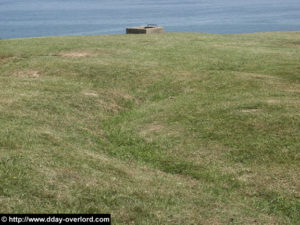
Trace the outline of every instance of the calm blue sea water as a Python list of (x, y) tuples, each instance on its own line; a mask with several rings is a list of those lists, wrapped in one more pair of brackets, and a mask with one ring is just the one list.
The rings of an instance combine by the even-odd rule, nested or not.
[(111, 34), (124, 33), (126, 27), (131, 26), (151, 24), (157, 24), (165, 26), (167, 32), (198, 32), (221, 33), (239, 33), (294, 30), (300, 30), (300, 0), (0, 0), (0, 38), (11, 38), (44, 36), (67, 35)]

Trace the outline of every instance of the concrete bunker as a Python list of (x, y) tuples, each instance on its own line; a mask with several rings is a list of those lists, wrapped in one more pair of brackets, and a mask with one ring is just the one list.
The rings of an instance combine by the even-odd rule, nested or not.
[(126, 34), (147, 34), (160, 33), (164, 33), (164, 28), (160, 26), (153, 24), (147, 24), (149, 25), (136, 27), (126, 28)]

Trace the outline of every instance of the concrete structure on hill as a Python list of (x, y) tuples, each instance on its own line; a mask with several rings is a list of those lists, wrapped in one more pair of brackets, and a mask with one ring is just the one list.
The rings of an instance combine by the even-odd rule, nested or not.
[(149, 25), (145, 26), (135, 27), (130, 28), (126, 28), (126, 34), (147, 34), (160, 33), (164, 33), (164, 28), (156, 25)]

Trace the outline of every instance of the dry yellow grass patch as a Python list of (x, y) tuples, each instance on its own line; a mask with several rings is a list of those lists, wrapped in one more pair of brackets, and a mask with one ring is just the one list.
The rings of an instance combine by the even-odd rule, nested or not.
[(83, 92), (83, 95), (88, 96), (94, 97), (98, 97), (100, 95), (94, 92)]
[(143, 130), (141, 130), (140, 134), (143, 136), (145, 136), (151, 133), (163, 131), (161, 130), (165, 129), (165, 127), (159, 124), (148, 124), (148, 126), (147, 124)]
[(217, 220), (219, 219), (213, 218), (209, 218), (211, 219), (203, 220), (203, 224), (214, 225), (218, 225), (223, 224)]
[(269, 99), (265, 100), (265, 102), (271, 105), (279, 104), (288, 105), (296, 105), (300, 104), (300, 101), (296, 99), (288, 98), (284, 98), (280, 99)]
[[(251, 168), (248, 173), (243, 173), (238, 179), (248, 182), (246, 183), (251, 183), (256, 186), (252, 191), (262, 190), (266, 189), (270, 191), (280, 191), (284, 190), (284, 192), (295, 196), (300, 197), (300, 193), (298, 175), (300, 171), (294, 167), (288, 168), (288, 170), (283, 172), (281, 167), (264, 168), (261, 167), (257, 168)], [(272, 173), (269, 172), (271, 169)]]
[(281, 100), (277, 99), (269, 99), (265, 101), (269, 104), (280, 104), (281, 102)]
[(78, 51), (80, 50), (76, 51), (62, 52), (58, 55), (64, 57), (68, 57), (81, 58), (84, 57), (94, 57), (98, 55), (98, 53), (86, 51)]
[(5, 104), (10, 104), (16, 101), (16, 99), (10, 98), (1, 97), (0, 99), (0, 103)]
[(1, 211), (5, 212), (8, 211), (13, 211), (14, 207), (13, 209), (13, 204), (11, 203), (24, 204), (24, 200), (23, 200), (16, 196), (7, 197), (1, 196), (0, 199)]
[(146, 124), (144, 127), (140, 128), (138, 132), (140, 136), (144, 138), (145, 140), (150, 142), (153, 141), (153, 138), (156, 138), (164, 136), (165, 137), (179, 137), (180, 135), (180, 131), (174, 128), (163, 125), (158, 122), (159, 121), (154, 121), (154, 122), (150, 124)]
[(102, 162), (106, 162), (106, 163), (111, 160), (112, 159), (110, 159), (104, 155), (90, 150), (81, 150), (80, 153), (81, 154), (88, 158), (92, 158), (94, 160), (98, 160)]
[(194, 76), (193, 75), (190, 71), (177, 71), (176, 73), (177, 79), (176, 77), (175, 81), (184, 81), (184, 82), (188, 81), (193, 80)]
[(235, 74), (237, 75), (237, 76), (241, 78), (250, 78), (265, 79), (281, 80), (283, 79), (274, 76), (262, 74), (253, 73), (239, 72)]
[(165, 127), (159, 124), (154, 123), (152, 124), (148, 124), (139, 131), (140, 136), (142, 136), (146, 140), (150, 142), (153, 141), (153, 137), (151, 136), (155, 135), (153, 134), (162, 133), (164, 129), (165, 131)]
[(297, 43), (294, 43), (286, 45), (291, 48), (293, 48), (300, 49), (300, 42), (299, 44)]
[(134, 98), (134, 97), (130, 95), (124, 91), (123, 91), (120, 89), (111, 89), (107, 90), (108, 93), (113, 96), (123, 98), (121, 99), (129, 100), (133, 100)]
[(253, 113), (260, 112), (263, 110), (259, 109), (244, 109), (240, 110), (240, 112), (245, 113)]
[(116, 113), (121, 111), (122, 109), (122, 107), (116, 104), (117, 103), (113, 100), (107, 101), (105, 101), (101, 99), (98, 100), (103, 107), (104, 111), (109, 112)]
[(27, 70), (29, 71), (20, 71), (15, 73), (14, 75), (21, 78), (38, 78), (40, 77), (40, 73), (37, 71)]

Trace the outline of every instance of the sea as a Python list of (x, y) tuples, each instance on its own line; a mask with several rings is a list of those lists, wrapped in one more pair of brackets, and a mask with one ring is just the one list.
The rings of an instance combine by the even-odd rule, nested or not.
[(290, 31), (300, 30), (300, 0), (0, 0), (0, 38), (4, 39), (11, 38), (37, 37), (44, 36), (87, 35), (110, 34), (124, 34), (126, 27), (131, 27), (143, 25), (154, 24), (164, 26), (167, 32), (192, 32), (215, 33), (248, 33), (257, 32)]

